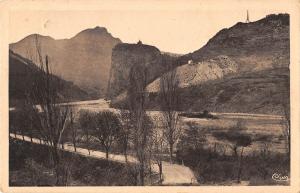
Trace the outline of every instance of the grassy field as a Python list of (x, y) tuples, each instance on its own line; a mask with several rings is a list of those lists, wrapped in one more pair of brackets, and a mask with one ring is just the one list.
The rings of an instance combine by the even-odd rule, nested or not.
[[(286, 146), (286, 141), (283, 132), (284, 128), (283, 117), (278, 116), (246, 114), (222, 113), (215, 113), (214, 115), (218, 119), (205, 119), (181, 117), (181, 126), (183, 128), (183, 134), (177, 145), (177, 156), (178, 162), (182, 162), (193, 170), (200, 184), (213, 185), (242, 185), (288, 185), (290, 181), (279, 182), (272, 179), (272, 175), (278, 173), (289, 176), (290, 170), (290, 161)], [(236, 183), (238, 178), (240, 178), (240, 182)], [(237, 145), (236, 153), (234, 150)]]
[(284, 133), (285, 126), (283, 117), (279, 116), (261, 115), (251, 115), (247, 114), (243, 115), (237, 115), (233, 113), (224, 114), (220, 113), (219, 115), (218, 113), (214, 115), (219, 119), (205, 119), (191, 118), (181, 117), (181, 126), (186, 129), (189, 127), (195, 127), (199, 129), (206, 138), (208, 144), (213, 145), (216, 143), (222, 144), (226, 147), (229, 143), (225, 141), (221, 141), (217, 139), (212, 134), (220, 131), (225, 132), (235, 131), (237, 130), (242, 133), (250, 136), (252, 140), (252, 143), (249, 147), (245, 148), (245, 153), (247, 154), (259, 151), (261, 150), (262, 146), (268, 145), (270, 151), (277, 153), (286, 153), (286, 142), (285, 138)]

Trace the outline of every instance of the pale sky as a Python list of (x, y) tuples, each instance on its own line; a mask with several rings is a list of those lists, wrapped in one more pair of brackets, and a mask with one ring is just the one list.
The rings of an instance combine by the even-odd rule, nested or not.
[[(114, 10), (93, 10), (89, 11), (75, 10), (63, 10), (59, 11), (39, 10), (16, 10), (11, 12), (10, 17), (9, 40), (11, 43), (16, 42), (31, 34), (36, 33), (53, 37), (55, 39), (71, 38), (79, 32), (88, 28), (93, 28), (97, 26), (106, 27), (108, 31), (115, 37), (121, 38), (122, 42), (135, 43), (139, 40), (146, 44), (154, 45), (162, 51), (185, 54), (197, 50), (207, 43), (207, 41), (223, 28), (228, 28), (239, 22), (245, 22), (247, 8), (234, 8), (220, 9), (196, 8), (198, 9), (171, 9), (173, 8), (139, 10), (135, 9), (131, 10), (130, 8)], [(255, 21), (260, 19), (271, 13), (288, 12), (277, 7), (272, 9), (265, 7), (258, 8), (250, 7), (249, 12), (251, 21)]]

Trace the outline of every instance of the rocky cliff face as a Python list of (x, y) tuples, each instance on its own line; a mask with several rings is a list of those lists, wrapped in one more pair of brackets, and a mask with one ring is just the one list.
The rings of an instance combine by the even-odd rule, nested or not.
[(115, 46), (112, 52), (112, 60), (110, 76), (108, 90), (108, 97), (113, 98), (117, 96), (123, 92), (128, 88), (130, 70), (135, 66), (140, 65), (146, 68), (148, 72), (148, 76), (147, 78), (148, 82), (150, 82), (168, 70), (169, 66), (173, 63), (174, 58), (172, 56), (168, 55), (161, 54), (160, 50), (153, 46), (146, 45), (141, 43), (136, 44), (132, 44), (122, 43), (124, 44), (119, 44)]
[(89, 92), (89, 94), (95, 97), (104, 96), (107, 86), (111, 61), (112, 48), (119, 43), (121, 43), (120, 39), (113, 37), (104, 27), (96, 27), (96, 28), (84, 30), (72, 38), (68, 39), (56, 40), (47, 36), (42, 36), (37, 34), (31, 35), (16, 43), (10, 44), (10, 49), (24, 57), (33, 60), (36, 64), (38, 61), (38, 56), (37, 58), (35, 39), (37, 38), (41, 48), (43, 55), (47, 55), (49, 56), (51, 68), (54, 74), (61, 76), (64, 79), (73, 82), (85, 90)]

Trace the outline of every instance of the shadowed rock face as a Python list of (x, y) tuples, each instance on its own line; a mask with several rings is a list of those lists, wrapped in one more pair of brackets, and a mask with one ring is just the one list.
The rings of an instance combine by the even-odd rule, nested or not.
[(161, 54), (160, 50), (153, 46), (146, 45), (141, 43), (135, 44), (128, 44), (122, 43), (124, 44), (119, 44), (114, 47), (112, 54), (112, 61), (111, 72), (108, 89), (108, 97), (112, 98), (117, 96), (128, 88), (130, 70), (134, 67), (138, 66), (142, 66), (146, 68), (148, 76), (146, 81), (149, 83), (162, 74), (167, 71), (170, 65), (173, 63), (174, 57), (165, 54)]
[(33, 60), (36, 64), (38, 60), (36, 52), (35, 37), (37, 36), (42, 50), (43, 55), (47, 55), (49, 56), (51, 68), (54, 74), (58, 75), (65, 79), (73, 82), (85, 90), (89, 92), (90, 95), (97, 97), (105, 95), (110, 69), (112, 48), (119, 43), (121, 43), (120, 39), (113, 37), (104, 27), (98, 27), (91, 29), (87, 29), (79, 33), (75, 36), (73, 38), (57, 40), (47, 36), (36, 35), (31, 35), (16, 43), (10, 44), (10, 49), (24, 57)]

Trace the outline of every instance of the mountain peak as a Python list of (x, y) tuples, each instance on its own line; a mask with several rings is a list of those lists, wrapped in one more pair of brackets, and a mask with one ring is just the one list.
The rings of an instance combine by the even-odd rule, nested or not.
[(94, 28), (89, 28), (82, 31), (78, 33), (75, 37), (86, 36), (104, 35), (111, 35), (107, 30), (105, 27), (101, 27), (97, 26)]

